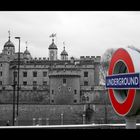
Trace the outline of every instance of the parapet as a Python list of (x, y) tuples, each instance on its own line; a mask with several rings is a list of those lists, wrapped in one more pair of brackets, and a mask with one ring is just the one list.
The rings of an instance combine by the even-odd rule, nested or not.
[(94, 60), (95, 60), (95, 56), (91, 56), (91, 59)]
[(80, 61), (89, 61), (100, 62), (101, 60), (101, 56), (80, 56)]
[(80, 60), (84, 60), (86, 58), (84, 56), (80, 56)]
[(90, 56), (86, 56), (86, 60), (90, 60)]
[(95, 62), (100, 63), (101, 61), (101, 56), (96, 56), (95, 58)]
[(101, 56), (80, 56), (80, 60), (96, 60), (94, 59), (99, 60), (101, 59)]
[(37, 61), (46, 60), (46, 57), (40, 58), (42, 57), (37, 58), (36, 56), (34, 59), (30, 59), (33, 60)]

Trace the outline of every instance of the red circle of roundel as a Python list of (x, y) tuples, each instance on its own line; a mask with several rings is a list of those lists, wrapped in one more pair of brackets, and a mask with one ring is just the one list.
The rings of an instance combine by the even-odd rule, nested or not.
[[(135, 89), (128, 89), (128, 92), (126, 100), (122, 103), (119, 103), (116, 99), (114, 95), (114, 91), (111, 87), (111, 89), (109, 89), (109, 94), (112, 104), (114, 108), (118, 114), (123, 116), (127, 114), (131, 108), (131, 106), (132, 106), (135, 95)], [(113, 72), (115, 65), (117, 62), (117, 61), (121, 60), (119, 61), (124, 61), (126, 64), (128, 69), (128, 73), (132, 73), (135, 72), (134, 66), (131, 58), (127, 51), (121, 48), (117, 50), (113, 55), (109, 66), (109, 70), (108, 74), (111, 75), (113, 74)]]

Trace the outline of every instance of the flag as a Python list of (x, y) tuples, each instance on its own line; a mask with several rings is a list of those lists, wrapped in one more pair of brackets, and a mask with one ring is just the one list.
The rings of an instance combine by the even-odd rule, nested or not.
[(10, 30), (8, 30), (9, 36), (10, 38)]
[(55, 34), (53, 33), (48, 37), (56, 37), (56, 32)]

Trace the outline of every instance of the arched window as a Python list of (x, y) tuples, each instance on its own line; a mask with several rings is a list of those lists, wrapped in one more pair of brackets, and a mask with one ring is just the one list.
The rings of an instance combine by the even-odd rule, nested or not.
[(89, 97), (87, 95), (86, 100), (87, 101), (89, 101)]
[(82, 99), (83, 102), (87, 101), (86, 100), (85, 96), (83, 96)]

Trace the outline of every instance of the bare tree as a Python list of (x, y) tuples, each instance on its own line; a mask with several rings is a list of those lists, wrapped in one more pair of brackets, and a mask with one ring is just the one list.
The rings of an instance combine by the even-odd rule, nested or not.
[(127, 47), (131, 49), (132, 49), (140, 53), (140, 49), (137, 48), (132, 45)]
[[(105, 85), (105, 79), (107, 75), (109, 66), (109, 63), (112, 57), (112, 56), (116, 49), (112, 48), (110, 48), (106, 50), (101, 58), (100, 73), (100, 75), (102, 83), (100, 84)], [(104, 116), (105, 114), (104, 119), (104, 123), (107, 124), (108, 122), (108, 116), (107, 118), (108, 115), (107, 114), (108, 110), (107, 112), (108, 108), (107, 110), (108, 106), (108, 102), (107, 104), (108, 95), (106, 91), (105, 93), (106, 93), (104, 97), (104, 106), (105, 112)]]
[(112, 56), (116, 49), (112, 48), (110, 48), (106, 50), (101, 59), (100, 73), (102, 84), (105, 84), (105, 79), (107, 75), (109, 64), (110, 61)]

